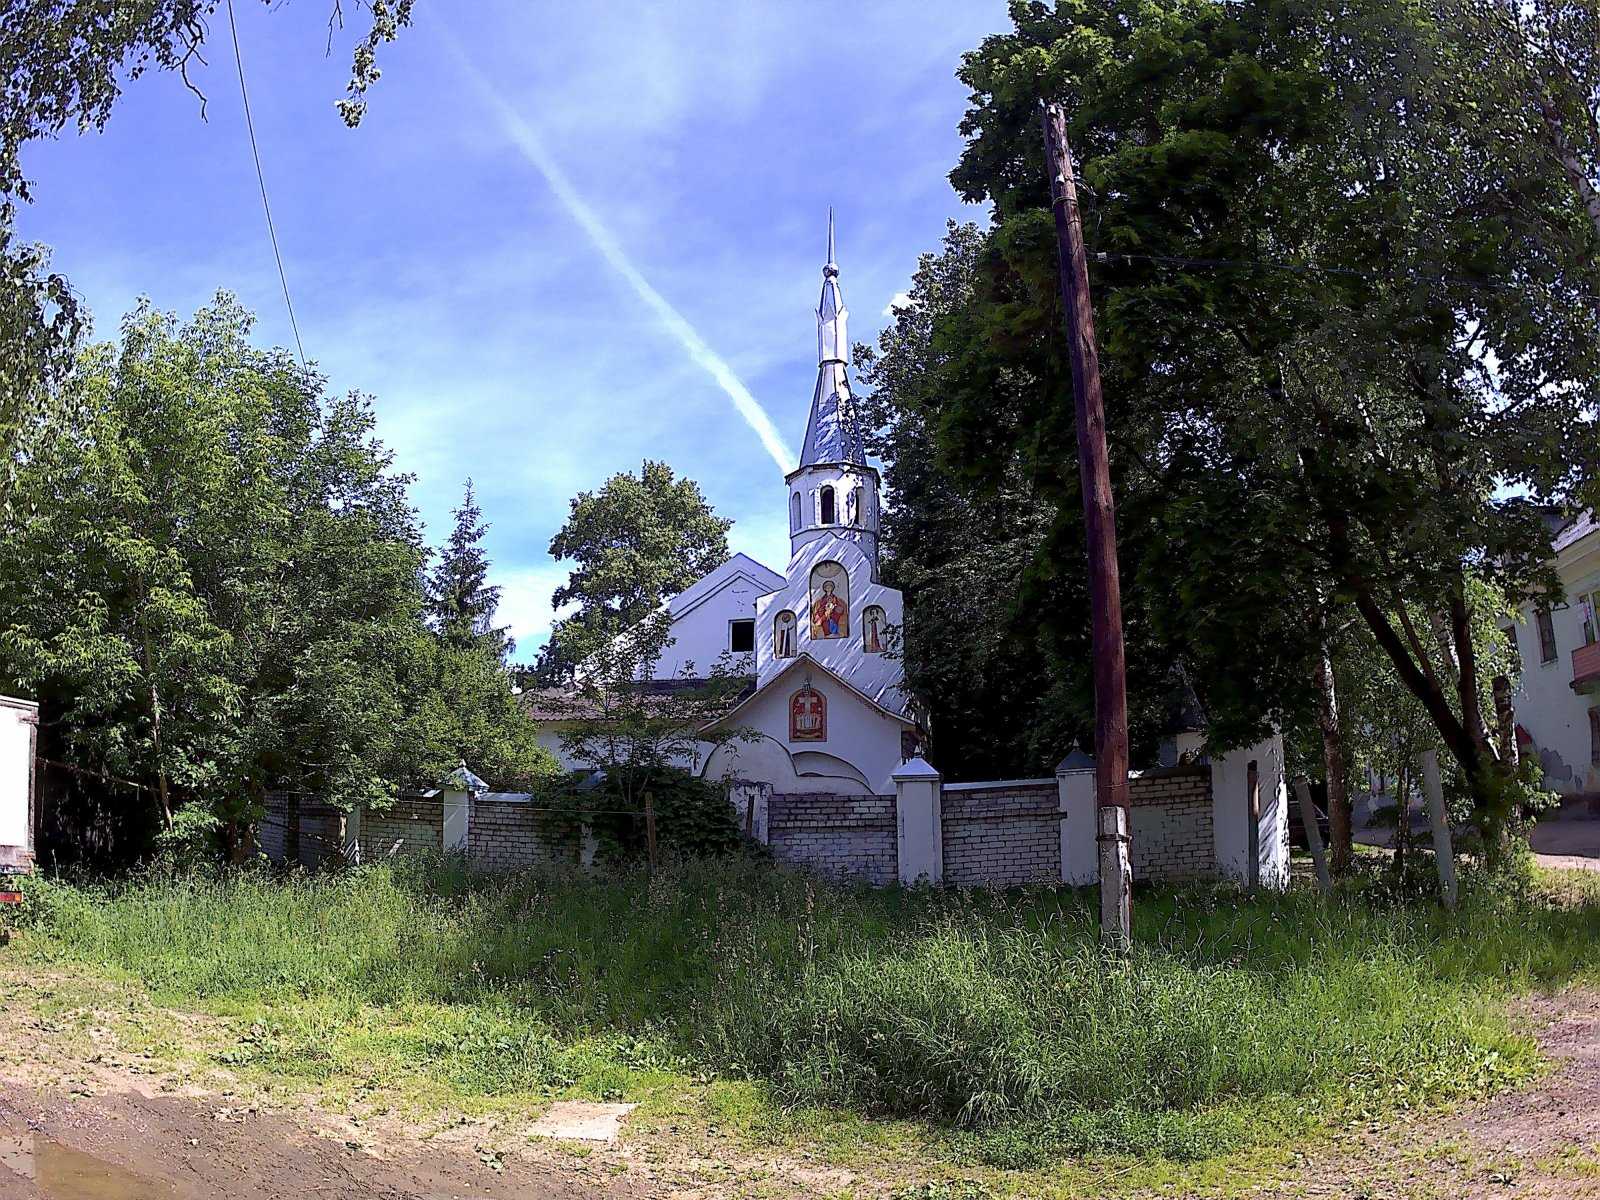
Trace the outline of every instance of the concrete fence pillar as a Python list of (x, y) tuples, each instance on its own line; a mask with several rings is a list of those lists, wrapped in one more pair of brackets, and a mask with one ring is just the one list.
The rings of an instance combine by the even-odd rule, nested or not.
[(1098, 879), (1095, 764), (1093, 758), (1076, 750), (1059, 764), (1056, 771), (1060, 814), (1060, 865), (1062, 882), (1074, 886), (1094, 884)]
[(1289, 801), (1281, 736), (1275, 734), (1259, 743), (1211, 758), (1211, 781), (1214, 849), (1219, 876), (1250, 886), (1282, 891), (1289, 883), (1288, 809)]
[(460, 851), (465, 852), (467, 848), (471, 801), (471, 793), (447, 790), (440, 793), (442, 816), (441, 846), (445, 852)]
[(926, 883), (936, 885), (943, 883), (943, 850), (941, 776), (937, 770), (919, 756), (908, 761), (892, 775), (896, 788), (898, 879), (903, 884)]

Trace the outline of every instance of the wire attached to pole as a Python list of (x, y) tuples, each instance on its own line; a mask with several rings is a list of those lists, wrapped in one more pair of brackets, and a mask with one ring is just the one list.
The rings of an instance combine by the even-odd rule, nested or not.
[(303, 369), (309, 370), (293, 306), (283, 260), (276, 233), (255, 132), (243, 65), (234, 11), (233, 0), (226, 0), (226, 7), (230, 28), (243, 107), (268, 233), (275, 259), (292, 333)]

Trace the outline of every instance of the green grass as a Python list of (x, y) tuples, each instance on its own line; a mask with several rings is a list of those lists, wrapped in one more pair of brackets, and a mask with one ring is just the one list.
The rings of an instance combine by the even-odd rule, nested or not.
[(1510, 1025), (1503, 1002), (1513, 993), (1600, 977), (1600, 904), (1593, 883), (1567, 883), (1568, 895), (1496, 900), (1473, 892), (1454, 916), (1422, 903), (1380, 903), (1360, 889), (1325, 903), (1308, 890), (1256, 900), (1208, 890), (1142, 892), (1136, 899), (1136, 953), (1111, 964), (1096, 950), (1091, 897), (1065, 890), (999, 894), (832, 888), (755, 863), (681, 863), (658, 876), (533, 873), (506, 879), (468, 878), (457, 865), (419, 862), (322, 877), (260, 875), (95, 888), (33, 883), (34, 925), (25, 954), (139, 979), (160, 1004), (217, 1012), (245, 1032), (218, 1059), (278, 1079), (357, 1088), (400, 1080), (457, 1104), (554, 1093), (650, 1099), (698, 1086), (711, 1117), (749, 1126), (823, 1111), (844, 1124), (881, 1116), (932, 1122), (957, 1159), (1028, 1168), (1061, 1154), (1132, 1154), (1198, 1161), (1340, 1120), (1477, 1094), (1528, 1077), (1539, 1065), (1531, 1040)]

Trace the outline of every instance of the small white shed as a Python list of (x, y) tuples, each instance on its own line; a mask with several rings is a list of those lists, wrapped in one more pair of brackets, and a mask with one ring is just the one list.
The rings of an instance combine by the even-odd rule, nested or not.
[(0, 874), (31, 872), (34, 860), (35, 800), (35, 765), (38, 713), (38, 704), (0, 695)]

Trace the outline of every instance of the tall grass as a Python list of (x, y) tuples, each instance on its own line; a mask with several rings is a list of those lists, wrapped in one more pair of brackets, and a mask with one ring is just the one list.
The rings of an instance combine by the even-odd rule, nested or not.
[(1527, 1073), (1536, 1061), (1529, 1041), (1508, 1025), (1501, 1002), (1509, 992), (1596, 975), (1600, 908), (1590, 900), (1560, 905), (1473, 896), (1455, 916), (1420, 905), (1374, 906), (1360, 893), (1325, 903), (1310, 893), (1252, 899), (1198, 890), (1141, 895), (1136, 906), (1136, 952), (1124, 963), (1108, 963), (1096, 949), (1092, 907), (1078, 893), (1044, 890), (1012, 895), (834, 888), (757, 864), (681, 863), (656, 876), (532, 873), (505, 879), (469, 878), (456, 863), (414, 863), (325, 877), (251, 875), (97, 889), (41, 885), (32, 954), (136, 975), (162, 1000), (268, 1015), (252, 1060), (295, 1072), (337, 1074), (355, 1060), (401, 1061), (466, 1091), (487, 1094), (619, 1080), (630, 1070), (663, 1068), (764, 1081), (778, 1102), (925, 1118), (980, 1132), (988, 1154), (1035, 1153), (1040, 1146), (1197, 1156), (1232, 1146), (1279, 1121), (1471, 1094)]

